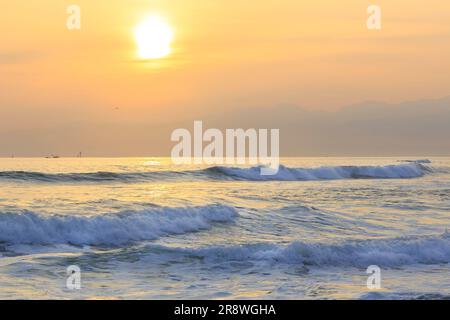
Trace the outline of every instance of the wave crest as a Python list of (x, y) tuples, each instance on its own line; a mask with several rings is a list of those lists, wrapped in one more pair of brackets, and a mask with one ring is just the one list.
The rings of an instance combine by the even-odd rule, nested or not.
[(377, 265), (381, 267), (393, 267), (416, 264), (445, 264), (450, 263), (450, 233), (446, 233), (440, 236), (416, 237), (351, 241), (335, 244), (296, 242), (287, 245), (263, 244), (248, 244), (239, 246), (223, 247), (215, 247), (196, 249), (182, 249), (183, 253), (196, 256), (212, 263), (233, 261), (248, 262), (263, 262), (293, 264), (299, 264), (307, 266), (328, 266), (359, 267), (366, 268), (370, 265)]
[(326, 166), (314, 168), (291, 168), (280, 165), (278, 174), (270, 176), (260, 174), (260, 167), (244, 168), (222, 167), (218, 166), (208, 169), (213, 173), (223, 175), (233, 179), (256, 181), (274, 180), (289, 181), (302, 181), (325, 180), (352, 179), (393, 179), (416, 178), (421, 177), (432, 170), (421, 163), (416, 162), (410, 163), (381, 166)]
[(199, 207), (175, 208), (167, 207), (138, 211), (121, 212), (116, 214), (109, 214), (85, 217), (81, 216), (66, 216), (58, 215), (46, 216), (31, 212), (15, 213), (0, 213), (0, 241), (9, 244), (63, 244), (86, 245), (117, 245), (137, 241), (158, 239), (163, 236), (193, 232), (211, 228), (212, 223), (224, 223), (233, 221), (238, 215), (234, 208), (220, 205), (208, 205)]
[(0, 172), (0, 179), (52, 183), (68, 183), (91, 182), (95, 183), (104, 182), (135, 182), (162, 181), (174, 179), (188, 179), (203, 180), (207, 179), (218, 180), (263, 181), (301, 181), (324, 180), (351, 179), (393, 179), (416, 178), (421, 177), (433, 170), (424, 164), (421, 160), (392, 165), (378, 166), (325, 166), (314, 168), (291, 168), (280, 165), (277, 175), (261, 175), (261, 167), (242, 168), (234, 167), (217, 166), (199, 170), (181, 171), (160, 171), (138, 172), (102, 172), (80, 173), (49, 173), (18, 171), (6, 171)]

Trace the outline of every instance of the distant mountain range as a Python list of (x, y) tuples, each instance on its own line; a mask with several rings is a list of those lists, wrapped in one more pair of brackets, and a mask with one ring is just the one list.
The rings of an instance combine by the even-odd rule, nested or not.
[(66, 117), (67, 123), (48, 123), (39, 127), (42, 121), (36, 120), (37, 126), (27, 127), (27, 125), (3, 118), (7, 127), (0, 126), (0, 156), (44, 156), (50, 154), (57, 154), (63, 156), (77, 156), (81, 150), (87, 156), (169, 156), (173, 144), (170, 140), (170, 134), (176, 128), (186, 128), (192, 130), (194, 120), (203, 120), (204, 128), (280, 128), (280, 150), (282, 156), (427, 156), (450, 155), (450, 96), (440, 99), (411, 101), (398, 104), (390, 104), (373, 101), (366, 102), (331, 111), (312, 110), (293, 106), (218, 109), (211, 107), (207, 116), (191, 115), (187, 112), (180, 114), (177, 122), (158, 123), (156, 119), (144, 119), (139, 123), (104, 122), (92, 119), (88, 121), (79, 120), (75, 122)]
[(238, 113), (232, 112), (210, 121), (204, 121), (211, 127), (225, 127), (236, 126), (245, 127), (280, 128), (281, 153), (286, 156), (294, 156), (298, 155), (309, 156), (325, 156), (329, 155), (338, 156), (354, 155), (360, 156), (431, 155), (450, 155), (450, 96), (441, 99), (412, 101), (399, 104), (390, 104), (374, 101), (366, 102), (342, 108), (336, 111), (313, 111), (296, 107), (285, 107), (243, 110)]

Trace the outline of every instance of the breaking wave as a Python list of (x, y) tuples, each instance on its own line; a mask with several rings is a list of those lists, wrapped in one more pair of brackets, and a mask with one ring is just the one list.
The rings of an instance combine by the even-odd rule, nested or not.
[(52, 244), (97, 245), (118, 245), (137, 241), (157, 239), (164, 236), (188, 233), (211, 228), (213, 223), (224, 223), (233, 221), (238, 215), (234, 208), (220, 205), (206, 205), (208, 206), (179, 208), (164, 207), (147, 210), (123, 212), (118, 213), (92, 216), (68, 216), (56, 215), (46, 216), (31, 212), (15, 213), (0, 213), (0, 243), (15, 244), (37, 244), (41, 245)]
[(299, 264), (307, 266), (346, 266), (366, 268), (370, 265), (377, 265), (381, 267), (393, 267), (417, 264), (445, 264), (450, 263), (450, 233), (447, 232), (440, 236), (417, 237), (350, 241), (336, 244), (294, 242), (288, 245), (262, 244), (248, 244), (239, 246), (223, 247), (213, 247), (197, 249), (179, 249), (182, 253), (196, 256), (208, 262), (228, 262), (232, 261), (245, 262), (267, 262), (291, 264)]
[(216, 167), (208, 169), (217, 174), (221, 174), (228, 177), (240, 180), (263, 181), (269, 180), (286, 181), (300, 181), (323, 180), (352, 179), (393, 179), (416, 178), (421, 177), (430, 172), (430, 168), (418, 162), (410, 163), (381, 166), (332, 166), (312, 168), (291, 168), (280, 165), (277, 175), (260, 175), (260, 167), (244, 168)]
[(121, 172), (64, 173), (49, 173), (18, 171), (6, 171), (0, 172), (0, 179), (37, 182), (58, 183), (66, 183), (89, 182), (97, 183), (102, 182), (138, 182), (185, 179), (216, 180), (267, 181), (300, 181), (323, 180), (350, 179), (393, 179), (416, 178), (423, 176), (433, 170), (421, 160), (392, 165), (378, 166), (326, 166), (314, 168), (291, 168), (281, 165), (277, 174), (273, 175), (261, 175), (261, 167), (244, 168), (217, 166), (199, 170), (181, 171), (156, 171), (131, 173)]

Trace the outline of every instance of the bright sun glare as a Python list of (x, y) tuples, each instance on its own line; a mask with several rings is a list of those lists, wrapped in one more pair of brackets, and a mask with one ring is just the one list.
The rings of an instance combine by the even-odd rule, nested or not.
[(170, 47), (174, 34), (172, 29), (162, 17), (156, 16), (150, 16), (138, 25), (135, 31), (135, 37), (138, 47), (138, 54), (143, 59), (158, 59), (167, 56), (171, 51), (171, 47)]

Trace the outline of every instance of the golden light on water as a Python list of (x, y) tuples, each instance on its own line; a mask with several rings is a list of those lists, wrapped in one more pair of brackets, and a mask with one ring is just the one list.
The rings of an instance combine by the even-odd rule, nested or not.
[(156, 15), (151, 15), (139, 24), (135, 30), (135, 37), (138, 48), (138, 54), (141, 59), (157, 59), (165, 57), (171, 53), (171, 45), (174, 35), (173, 29), (171, 27), (163, 17)]

